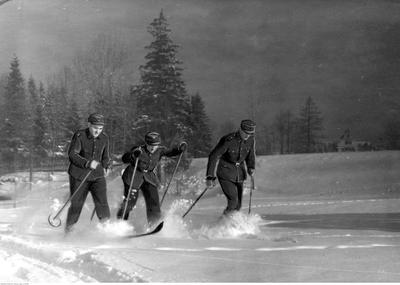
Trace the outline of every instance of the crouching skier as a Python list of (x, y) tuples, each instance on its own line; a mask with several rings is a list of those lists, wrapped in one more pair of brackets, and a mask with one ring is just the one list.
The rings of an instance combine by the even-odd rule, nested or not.
[[(138, 190), (141, 190), (145, 200), (146, 208), (147, 220), (149, 227), (155, 226), (161, 218), (161, 214), (158, 190), (159, 181), (155, 173), (156, 168), (158, 163), (163, 156), (170, 157), (176, 156), (182, 153), (187, 147), (187, 142), (181, 142), (178, 147), (169, 149), (161, 145), (161, 138), (159, 133), (155, 132), (150, 132), (145, 135), (145, 145), (135, 146), (129, 151), (122, 156), (122, 161), (129, 164), (124, 171), (122, 178), (124, 186), (124, 198), (117, 213), (117, 218), (120, 219), (128, 220), (130, 212), (136, 204), (138, 197)], [(132, 187), (130, 197), (128, 197), (131, 183), (132, 181)], [(133, 180), (131, 180), (134, 173)], [(135, 170), (135, 164), (137, 165)]]

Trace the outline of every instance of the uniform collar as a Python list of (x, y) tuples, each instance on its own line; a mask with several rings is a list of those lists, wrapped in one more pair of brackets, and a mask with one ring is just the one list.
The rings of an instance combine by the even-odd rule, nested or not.
[(240, 135), (240, 132), (238, 131), (235, 132), (235, 137), (240, 141), (246, 141), (242, 139)]
[(240, 141), (247, 143), (249, 140), (250, 142), (251, 136), (246, 140), (242, 139), (241, 135), (240, 137), (240, 132), (238, 131), (234, 133), (236, 134), (235, 135), (238, 139)]

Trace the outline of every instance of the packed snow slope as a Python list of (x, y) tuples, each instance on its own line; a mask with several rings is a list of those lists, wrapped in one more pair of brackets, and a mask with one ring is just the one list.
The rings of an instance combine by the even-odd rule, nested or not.
[(400, 250), (400, 216), (399, 212), (400, 152), (335, 153), (257, 157), (256, 188), (252, 194), (251, 213), (248, 215), (249, 191), (247, 182), (241, 212), (229, 218), (220, 218), (226, 202), (219, 186), (209, 190), (183, 220), (182, 215), (204, 188), (203, 179), (205, 173), (206, 159), (195, 159), (185, 175), (198, 182), (190, 185), (192, 191), (170, 192), (162, 206), (164, 217), (164, 229), (153, 236), (130, 239), (125, 238), (126, 234), (141, 233), (146, 230), (145, 207), (141, 196), (128, 222), (116, 221), (115, 215), (122, 198), (122, 184), (119, 170), (108, 178), (108, 194), (112, 217), (108, 223), (99, 224), (96, 217), (90, 221), (94, 203), (89, 195), (78, 224), (72, 233), (65, 237), (63, 230), (68, 205), (59, 215), (62, 222), (61, 227), (51, 227), (47, 220), (49, 215), (55, 216), (69, 197), (67, 173), (35, 173), (33, 184), (28, 184), (28, 173), (14, 173), (1, 177), (0, 192), (0, 282), (279, 282), (339, 282), (389, 282), (400, 281), (400, 265), (398, 261)]

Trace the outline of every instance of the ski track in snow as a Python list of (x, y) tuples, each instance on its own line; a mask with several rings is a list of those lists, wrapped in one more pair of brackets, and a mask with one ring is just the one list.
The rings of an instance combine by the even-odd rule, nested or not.
[[(384, 253), (399, 247), (395, 242), (400, 234), (369, 234), (337, 233), (329, 234), (325, 231), (306, 230), (302, 231), (286, 231), (282, 237), (282, 232), (270, 230), (267, 226), (282, 221), (265, 221), (253, 214), (247, 216), (247, 212), (229, 221), (225, 220), (204, 223), (201, 228), (188, 229), (188, 223), (180, 218), (179, 212), (188, 208), (190, 201), (183, 199), (171, 205), (166, 217), (166, 226), (154, 240), (145, 238), (136, 243), (122, 242), (116, 238), (116, 231), (121, 230), (120, 234), (133, 228), (124, 228), (115, 224), (111, 224), (101, 232), (92, 233), (93, 223), (70, 239), (62, 239), (59, 231), (49, 228), (45, 220), (37, 219), (48, 210), (52, 200), (53, 212), (57, 211), (65, 198), (68, 183), (58, 183), (59, 187), (51, 187), (51, 183), (38, 183), (34, 192), (22, 192), (31, 194), (19, 197), (16, 208), (0, 209), (4, 219), (0, 224), (0, 280), (6, 282), (151, 282), (153, 273), (157, 270), (157, 265), (152, 266), (135, 259), (135, 251), (152, 254), (157, 253), (176, 257), (186, 255), (205, 259), (209, 258), (226, 262), (230, 260), (229, 254), (236, 255), (245, 263), (254, 264), (258, 262), (245, 257), (252, 256), (265, 256), (287, 252), (291, 254), (297, 252), (307, 255), (311, 252), (325, 254), (351, 251), (355, 253), (364, 251), (368, 253), (380, 247)], [(309, 201), (276, 201), (267, 197), (254, 197), (252, 208), (257, 209), (276, 207), (297, 207), (337, 205), (364, 207), (363, 202), (367, 207), (373, 203), (382, 203), (388, 199), (358, 199)], [(274, 263), (266, 259), (257, 263), (268, 265), (314, 269), (318, 269), (318, 266)], [(222, 205), (202, 206), (200, 202), (193, 211), (207, 216), (211, 209), (220, 211)], [(297, 241), (292, 238), (300, 237), (305, 244), (289, 245)], [(199, 240), (197, 247), (194, 243), (180, 243), (179, 241)], [(383, 272), (367, 271), (362, 269), (354, 272), (362, 272), (378, 274)], [(377, 242), (374, 238), (393, 239), (386, 242)], [(335, 271), (335, 268), (319, 267), (323, 270)], [(86, 203), (84, 211), (92, 212)], [(229, 240), (228, 244), (221, 245), (220, 241)], [(258, 240), (253, 244), (245, 240)], [(337, 269), (339, 271), (353, 271), (345, 269)], [(114, 234), (110, 239), (109, 232)], [(23, 220), (23, 225), (18, 224)]]
[[(387, 199), (356, 199), (352, 200), (345, 200), (323, 201), (303, 201), (281, 202), (277, 202), (265, 203), (259, 204), (261, 203), (255, 203), (255, 201), (253, 201), (252, 208), (266, 208), (270, 207), (293, 206), (304, 206), (327, 205), (344, 204), (357, 203), (370, 203), (383, 202), (389, 200)], [(198, 210), (204, 210), (219, 209), (216, 207), (208, 206), (204, 206), (202, 207), (198, 207)], [(257, 199), (253, 199), (256, 200), (261, 199), (263, 198), (259, 198)], [(267, 199), (269, 198), (265, 198), (263, 199)]]
[[(91, 247), (80, 248), (72, 245), (68, 246), (60, 243), (26, 240), (21, 236), (17, 236), (0, 234), (0, 267), (2, 262), (12, 265), (13, 270), (7, 272), (6, 276), (0, 276), (0, 281), (19, 282), (25, 281), (34, 282), (60, 282), (61, 279), (64, 282), (141, 282), (145, 281), (140, 276), (119, 271), (111, 267), (107, 264), (97, 259), (97, 254)], [(5, 272), (2, 268), (2, 272)]]
[(265, 247), (248, 249), (242, 248), (233, 248), (217, 247), (195, 248), (187, 248), (165, 247), (159, 247), (153, 249), (163, 251), (186, 251), (190, 252), (209, 251), (269, 251), (280, 251), (303, 250), (308, 250), (341, 249), (364, 249), (380, 247), (400, 247), (399, 245), (387, 244), (372, 244), (356, 245), (353, 244), (349, 245), (338, 245), (334, 246), (330, 245), (315, 245), (317, 246), (309, 245), (303, 246), (281, 247)]

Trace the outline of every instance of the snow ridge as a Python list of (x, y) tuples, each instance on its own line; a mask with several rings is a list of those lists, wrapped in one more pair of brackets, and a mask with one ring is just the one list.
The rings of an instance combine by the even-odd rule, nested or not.
[[(45, 280), (48, 282), (52, 280), (55, 282), (62, 280), (68, 282), (75, 282), (79, 281), (90, 282), (141, 282), (146, 281), (134, 274), (128, 274), (115, 269), (97, 259), (97, 253), (87, 250), (80, 250), (75, 248), (69, 249), (61, 244), (35, 244), (34, 242), (7, 235), (0, 235), (0, 255), (5, 262), (13, 264), (13, 279), (7, 281), (12, 282), (23, 281), (36, 282)], [(60, 253), (60, 246), (64, 249)], [(10, 271), (7, 274), (9, 279)], [(6, 279), (1, 278), (3, 282)]]

